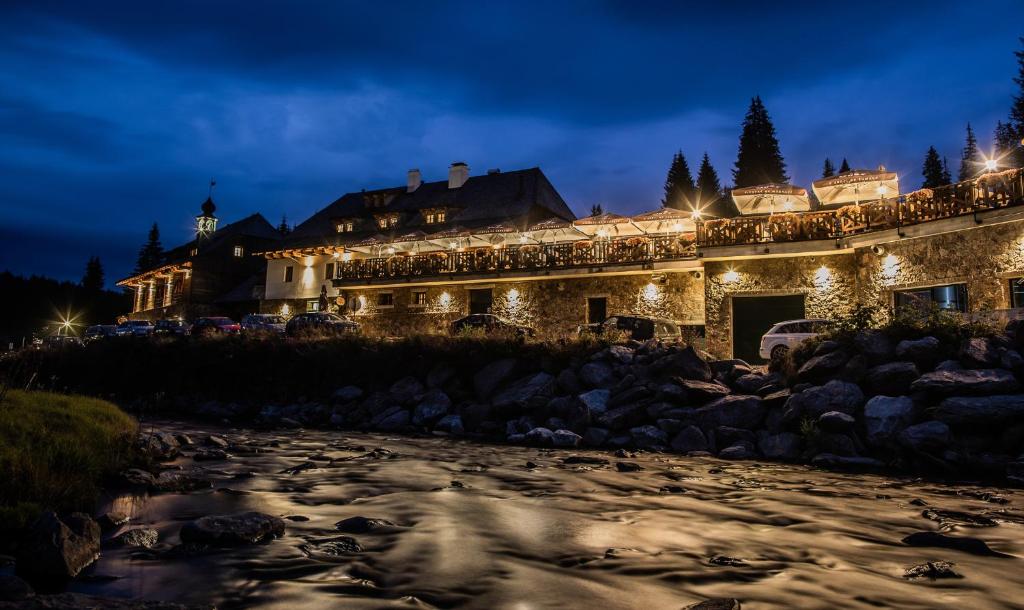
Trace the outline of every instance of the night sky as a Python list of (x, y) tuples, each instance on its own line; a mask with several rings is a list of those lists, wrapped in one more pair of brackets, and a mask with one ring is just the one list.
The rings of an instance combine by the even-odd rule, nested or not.
[(904, 190), (918, 187), (926, 147), (934, 144), (956, 170), (966, 122), (971, 121), (987, 151), (993, 126), (1008, 115), (1024, 14), (1022, 0), (979, 2), (788, 2), (681, 3), (569, 1), (243, 3), (213, 2), (4, 2), (0, 8), (0, 268), (78, 280), (90, 254), (102, 257), (110, 284), (130, 271), (150, 223), (159, 222), (166, 248), (186, 241), (212, 176), (222, 224), (259, 210), (275, 225), (283, 214), (298, 222), (347, 191), (404, 184), (406, 169), (419, 167), (427, 180), (444, 180), (449, 162), (463, 159), (475, 173), (540, 166), (579, 215), (598, 202), (611, 212), (634, 213), (657, 208), (671, 155), (681, 147), (694, 171), (705, 149), (726, 184), (731, 178), (741, 120), (752, 95), (760, 95), (772, 115), (793, 182), (806, 186), (819, 175), (824, 157), (847, 158), (854, 167), (886, 166), (899, 172)]

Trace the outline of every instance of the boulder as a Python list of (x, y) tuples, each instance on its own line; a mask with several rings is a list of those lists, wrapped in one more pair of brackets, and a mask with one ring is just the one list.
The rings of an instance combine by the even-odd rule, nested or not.
[(970, 397), (951, 397), (944, 400), (933, 410), (932, 415), (935, 419), (953, 426), (963, 425), (970, 426), (978, 426), (1001, 425), (1024, 422), (1024, 394)]
[(758, 390), (774, 380), (774, 377), (771, 377), (757, 373), (749, 373), (740, 376), (734, 380), (732, 384), (736, 391), (742, 394), (756, 394)]
[(730, 395), (719, 398), (696, 410), (695, 417), (703, 429), (712, 429), (722, 426), (752, 430), (757, 429), (764, 420), (766, 409), (761, 398), (757, 396), (737, 395)]
[(544, 372), (540, 372), (518, 380), (493, 397), (492, 404), (496, 410), (507, 412), (512, 411), (520, 411), (527, 407), (528, 403), (536, 396), (549, 396), (554, 389), (554, 376)]
[(854, 345), (859, 352), (864, 355), (869, 364), (878, 364), (892, 359), (895, 349), (892, 341), (883, 331), (872, 329), (865, 329), (857, 332), (854, 338)]
[(1018, 382), (1011, 372), (1001, 369), (980, 369), (938, 370), (924, 374), (910, 385), (912, 391), (923, 391), (934, 397), (957, 395), (963, 396), (1001, 394), (1017, 391), (1020, 387)]
[(741, 610), (741, 605), (740, 601), (734, 598), (710, 598), (684, 606), (683, 610)]
[(711, 368), (706, 360), (700, 356), (692, 346), (688, 346), (659, 360), (663, 373), (669, 376), (677, 376), (684, 379), (703, 381), (711, 381), (713, 377)]
[(667, 434), (656, 426), (647, 425), (631, 428), (629, 431), (634, 444), (639, 448), (647, 449), (664, 447), (668, 445), (668, 438)]
[(840, 348), (842, 346), (839, 342), (832, 340), (824, 340), (819, 343), (812, 354), (812, 356), (818, 356), (833, 352)]
[(168, 461), (172, 460), (180, 454), (180, 444), (173, 434), (158, 432), (154, 433), (144, 433), (140, 434), (136, 444), (140, 452), (152, 459), (158, 461)]
[(907, 427), (899, 435), (899, 442), (906, 447), (915, 451), (932, 453), (940, 452), (949, 445), (951, 438), (949, 426), (941, 421), (930, 421)]
[(362, 516), (356, 516), (344, 519), (335, 523), (335, 530), (347, 533), (354, 533), (361, 534), (374, 532), (391, 530), (397, 527), (395, 523), (384, 519), (376, 518), (369, 518)]
[(43, 513), (26, 531), (19, 545), (16, 565), (18, 572), (31, 580), (47, 581), (52, 579), (63, 580), (73, 578), (100, 556), (100, 526), (85, 514), (75, 512), (62, 521), (54, 512)]
[(598, 388), (578, 395), (578, 400), (584, 404), (593, 418), (602, 414), (607, 410), (610, 397), (610, 390)]
[(676, 377), (672, 380), (685, 391), (688, 403), (693, 404), (703, 404), (721, 397), (728, 395), (731, 391), (728, 387), (716, 382), (707, 382)]
[(578, 447), (583, 440), (583, 437), (570, 430), (564, 429), (558, 429), (553, 432), (552, 438), (552, 442), (555, 447), (572, 448)]
[(940, 362), (936, 366), (934, 370), (939, 371), (945, 371), (962, 370), (963, 368), (962, 364), (958, 360), (948, 359)]
[(213, 484), (206, 471), (200, 468), (180, 470), (172, 470), (161, 472), (152, 485), (153, 489), (163, 492), (185, 492), (212, 488)]
[(973, 338), (965, 339), (960, 346), (959, 354), (959, 359), (962, 364), (969, 368), (990, 368), (998, 366), (1000, 361), (1000, 356), (996, 346), (990, 338), (975, 337)]
[(495, 390), (513, 374), (517, 366), (517, 361), (511, 357), (493, 362), (485, 366), (474, 375), (473, 382), (474, 389), (477, 395), (482, 399), (486, 399), (490, 397)]
[(734, 444), (740, 441), (746, 441), (750, 443), (756, 443), (757, 436), (753, 431), (725, 426), (720, 426), (713, 431), (715, 444), (720, 447), (726, 447)]
[(393, 431), (405, 429), (410, 425), (411, 421), (410, 411), (397, 406), (392, 412), (381, 418), (375, 427), (380, 430), (385, 431)]
[(416, 401), (425, 389), (423, 385), (419, 380), (412, 376), (407, 376), (398, 380), (391, 385), (389, 389), (389, 394), (393, 402), (404, 405), (410, 405)]
[(634, 358), (634, 353), (632, 349), (622, 345), (612, 345), (607, 350), (608, 357), (612, 360), (624, 364), (628, 364), (632, 362)]
[[(31, 586), (26, 582), (20, 578), (14, 575), (4, 574), (0, 574), (0, 602), (21, 602), (33, 597), (35, 593)], [(7, 606), (5, 603), (2, 607), (19, 607), (17, 606)], [(28, 607), (27, 603), (24, 607)]]
[(896, 440), (898, 436), (913, 420), (914, 405), (911, 398), (904, 396), (899, 397), (877, 396), (869, 400), (864, 407), (864, 422), (868, 445), (881, 446), (889, 444)]
[(929, 368), (937, 362), (941, 355), (940, 348), (940, 341), (936, 338), (931, 336), (927, 336), (917, 340), (902, 340), (896, 346), (895, 353), (895, 357), (900, 360), (909, 361), (913, 362), (922, 368)]
[(827, 433), (843, 433), (852, 429), (856, 422), (855, 418), (849, 414), (837, 411), (830, 411), (820, 415), (817, 421), (818, 428)]
[(559, 391), (566, 394), (579, 394), (583, 389), (578, 377), (572, 369), (566, 368), (559, 372), (556, 378), (556, 385)]
[(129, 515), (118, 511), (110, 511), (97, 516), (95, 520), (100, 527), (102, 531), (111, 531), (116, 529), (123, 525), (127, 524), (130, 520)]
[(279, 517), (257, 512), (244, 512), (234, 514), (206, 516), (186, 523), (180, 530), (180, 537), (183, 543), (207, 544), (214, 546), (237, 546), (261, 543), (282, 536), (285, 530), (285, 522)]
[(913, 362), (899, 361), (878, 365), (867, 370), (864, 379), (864, 386), (870, 395), (879, 395), (896, 396), (908, 393), (911, 385), (920, 375), (917, 367)]
[(814, 356), (805, 362), (800, 368), (798, 372), (798, 377), (803, 381), (814, 381), (823, 380), (833, 376), (843, 368), (849, 359), (848, 354), (843, 350), (837, 350), (818, 356)]
[(453, 414), (442, 417), (434, 426), (434, 430), (444, 432), (455, 435), (462, 435), (465, 431), (462, 419), (460, 415)]
[(676, 451), (687, 453), (694, 451), (709, 451), (709, 446), (704, 434), (697, 426), (690, 425), (681, 429), (671, 440), (671, 447)]
[(579, 376), (584, 385), (591, 388), (611, 388), (615, 383), (615, 379), (613, 370), (611, 366), (604, 362), (587, 362), (580, 370)]
[(439, 420), (447, 414), (452, 404), (450, 399), (444, 391), (437, 389), (433, 389), (427, 391), (413, 412), (413, 423), (420, 426), (428, 426), (433, 424)]
[(835, 454), (841, 456), (857, 456), (859, 453), (855, 442), (852, 437), (846, 434), (834, 433), (819, 433), (813, 443), (819, 453)]
[(453, 365), (448, 362), (442, 361), (434, 365), (428, 373), (425, 380), (427, 388), (436, 389), (440, 389), (447, 385), (450, 381), (456, 377), (457, 371)]
[(525, 442), (532, 445), (541, 446), (552, 446), (554, 442), (554, 432), (547, 428), (543, 427), (535, 427), (527, 432), (525, 435)]
[(136, 528), (125, 531), (114, 538), (114, 543), (121, 546), (147, 548), (152, 548), (158, 541), (159, 535), (157, 529), (147, 528)]
[(790, 461), (798, 459), (801, 454), (801, 437), (796, 434), (789, 432), (781, 432), (777, 434), (764, 433), (760, 435), (757, 444), (760, 451), (766, 458), (775, 460)]
[(610, 430), (619, 431), (642, 424), (645, 414), (644, 405), (638, 404), (626, 405), (610, 409), (597, 418), (597, 423)]
[(585, 431), (582, 440), (583, 444), (590, 447), (598, 447), (603, 445), (608, 440), (610, 433), (607, 429), (596, 427), (588, 427)]
[(136, 468), (130, 468), (121, 473), (121, 479), (127, 484), (131, 486), (151, 487), (156, 484), (156, 478), (152, 473)]
[(783, 415), (783, 421), (790, 424), (798, 422), (804, 417), (816, 420), (823, 414), (830, 411), (838, 411), (852, 416), (864, 400), (864, 395), (860, 388), (855, 384), (838, 380), (832, 380), (822, 386), (816, 386), (808, 388), (800, 393), (791, 395), (785, 404)]
[(364, 393), (360, 387), (352, 385), (348, 385), (337, 389), (332, 396), (334, 402), (343, 404), (352, 402), (358, 400), (363, 397)]
[(227, 460), (230, 456), (224, 450), (211, 448), (212, 449), (201, 449), (195, 452), (192, 456), (193, 460), (198, 461), (220, 461)]
[(748, 441), (738, 441), (738, 442), (720, 451), (718, 457), (722, 459), (733, 460), (738, 460), (753, 459), (757, 457), (756, 451), (752, 443)]

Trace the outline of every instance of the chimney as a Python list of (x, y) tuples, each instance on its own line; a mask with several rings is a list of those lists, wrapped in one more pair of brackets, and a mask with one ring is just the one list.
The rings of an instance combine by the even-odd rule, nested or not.
[(409, 169), (407, 176), (407, 192), (412, 193), (418, 189), (422, 182), (422, 177), (419, 169)]
[(448, 185), (449, 189), (456, 189), (462, 187), (468, 179), (469, 175), (469, 168), (467, 164), (463, 162), (453, 162), (449, 168), (449, 172)]

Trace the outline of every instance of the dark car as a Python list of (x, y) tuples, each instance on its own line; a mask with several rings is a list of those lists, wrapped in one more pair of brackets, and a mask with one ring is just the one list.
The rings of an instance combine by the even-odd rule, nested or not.
[(519, 325), (494, 314), (470, 314), (451, 323), (451, 334), (457, 334), (477, 330), (485, 333), (502, 332), (514, 334), (520, 336), (534, 336), (535, 330), (525, 325)]
[(602, 336), (609, 336), (617, 332), (626, 334), (629, 338), (639, 341), (645, 341), (653, 338), (658, 340), (675, 341), (682, 339), (681, 327), (675, 322), (667, 319), (644, 316), (617, 315), (607, 318), (604, 322), (588, 324), (578, 327), (578, 333), (583, 334), (592, 334)]
[(248, 314), (241, 321), (241, 328), (243, 332), (261, 331), (279, 333), (285, 333), (286, 321), (283, 316), (274, 314)]
[(290, 336), (321, 333), (332, 334), (355, 333), (359, 331), (360, 325), (353, 321), (333, 313), (319, 312), (311, 312), (298, 314), (290, 319), (286, 326), (286, 333)]
[(240, 332), (240, 325), (229, 318), (225, 317), (202, 317), (196, 319), (193, 323), (190, 330), (190, 335), (201, 336), (205, 336), (227, 334), (236, 334)]
[(115, 332), (117, 336), (148, 336), (153, 333), (154, 327), (152, 323), (148, 320), (129, 320), (117, 325)]
[(101, 339), (116, 336), (117, 325), (95, 325), (87, 328), (82, 336), (86, 342), (90, 342)]
[(166, 319), (158, 320), (154, 326), (154, 335), (161, 336), (184, 336), (188, 334), (189, 330), (189, 325), (183, 320), (178, 318), (176, 319)]

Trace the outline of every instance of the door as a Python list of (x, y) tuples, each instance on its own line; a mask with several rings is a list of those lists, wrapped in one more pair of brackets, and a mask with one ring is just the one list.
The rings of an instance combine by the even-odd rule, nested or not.
[(485, 314), (491, 312), (492, 300), (492, 289), (473, 289), (469, 290), (469, 314)]
[(764, 362), (759, 355), (761, 337), (773, 326), (779, 322), (805, 318), (805, 299), (804, 295), (788, 295), (784, 296), (732, 296), (732, 323), (733, 357), (742, 359), (752, 363)]
[(592, 297), (587, 299), (587, 322), (591, 324), (598, 324), (604, 322), (607, 318), (607, 297)]

